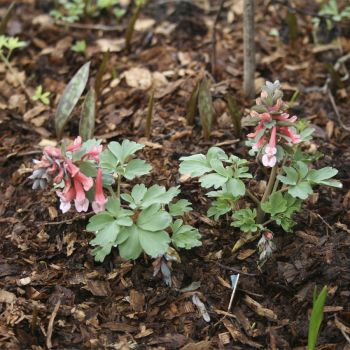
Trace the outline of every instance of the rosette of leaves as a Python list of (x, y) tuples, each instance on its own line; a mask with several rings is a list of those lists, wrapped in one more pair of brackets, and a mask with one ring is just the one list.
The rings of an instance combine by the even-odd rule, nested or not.
[(122, 194), (121, 198), (126, 204), (127, 209), (123, 208), (119, 199), (113, 198), (109, 198), (105, 211), (90, 218), (87, 230), (95, 233), (95, 238), (89, 243), (94, 246), (93, 253), (96, 261), (103, 261), (107, 255), (111, 252), (112, 247), (118, 247), (120, 256), (125, 259), (137, 259), (143, 251), (152, 258), (156, 258), (166, 254), (171, 244), (178, 248), (190, 249), (201, 244), (199, 231), (189, 225), (184, 225), (182, 219), (173, 219), (191, 210), (190, 203), (186, 200), (182, 200), (172, 203), (174, 197), (178, 195), (180, 191), (177, 187), (173, 187), (167, 190), (162, 186), (154, 185), (147, 189), (142, 183), (134, 186), (130, 194)]
[(199, 154), (186, 157), (182, 157), (179, 171), (182, 174), (189, 174), (190, 176), (199, 178), (199, 182), (203, 188), (214, 188), (214, 190), (207, 193), (208, 197), (214, 198), (212, 204), (207, 213), (209, 217), (213, 216), (217, 220), (220, 216), (237, 209), (236, 201), (246, 194), (246, 187), (243, 179), (252, 178), (247, 165), (247, 161), (231, 154), (230, 158), (221, 148), (213, 147), (208, 150), (207, 155)]

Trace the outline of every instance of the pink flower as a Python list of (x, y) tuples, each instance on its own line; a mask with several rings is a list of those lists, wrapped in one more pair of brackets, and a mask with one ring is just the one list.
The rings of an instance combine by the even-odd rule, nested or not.
[(97, 163), (99, 163), (99, 157), (103, 149), (103, 146), (101, 145), (97, 146), (92, 146), (92, 147), (86, 154), (82, 156), (82, 159), (91, 159), (95, 161)]
[(69, 211), (71, 207), (71, 201), (75, 198), (76, 194), (75, 188), (73, 186), (72, 188), (71, 180), (66, 178), (65, 183), (65, 187), (63, 191), (56, 191), (57, 196), (60, 198), (60, 208), (63, 213), (65, 213)]
[(272, 129), (271, 135), (269, 143), (265, 148), (265, 153), (262, 158), (262, 162), (264, 166), (269, 167), (274, 167), (277, 161), (276, 155), (277, 151), (276, 144), (276, 127), (275, 125)]
[(74, 188), (76, 193), (74, 201), (76, 210), (79, 212), (86, 212), (88, 209), (89, 203), (88, 199), (87, 199), (83, 188), (81, 183), (76, 179), (74, 179)]
[(58, 158), (62, 157), (62, 155), (61, 150), (55, 147), (53, 147), (47, 146), (49, 147), (45, 147), (43, 152), (45, 156), (46, 155), (47, 155), (51, 158)]
[(77, 136), (72, 145), (67, 146), (66, 150), (70, 152), (74, 152), (82, 147), (82, 138), (79, 136)]
[(82, 185), (85, 191), (86, 191), (90, 190), (93, 186), (93, 179), (90, 177), (88, 177), (81, 172), (79, 171), (76, 175), (75, 177), (74, 175), (74, 180), (75, 180), (79, 181)]
[(105, 205), (107, 201), (106, 197), (104, 196), (103, 189), (102, 173), (102, 169), (100, 168), (99, 167), (96, 179), (95, 190), (95, 196), (94, 200), (92, 204), (92, 207), (95, 213), (99, 212), (104, 211)]

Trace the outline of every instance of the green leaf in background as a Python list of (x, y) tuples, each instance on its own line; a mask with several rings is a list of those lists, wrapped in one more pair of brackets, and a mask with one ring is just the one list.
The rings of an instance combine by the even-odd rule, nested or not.
[(183, 225), (183, 220), (179, 219), (174, 222), (174, 223), (170, 225), (172, 232), (171, 240), (175, 247), (180, 248), (190, 249), (194, 247), (201, 246), (201, 242), (200, 240), (201, 236), (198, 231), (198, 230), (193, 227), (189, 225)]
[(183, 214), (192, 210), (191, 204), (188, 200), (184, 199), (180, 199), (182, 200), (179, 200), (175, 203), (170, 203), (169, 206), (169, 211), (170, 215), (174, 217), (177, 216), (182, 216)]
[(61, 138), (63, 133), (64, 128), (72, 112), (83, 92), (86, 86), (88, 80), (90, 67), (90, 62), (88, 62), (82, 66), (74, 76), (66, 87), (62, 95), (58, 105), (55, 117), (55, 124), (56, 134), (58, 138)]
[(82, 109), (81, 117), (79, 127), (79, 133), (83, 140), (85, 141), (92, 138), (94, 133), (96, 113), (96, 94), (94, 88), (90, 88), (85, 98), (84, 103)]
[(316, 288), (314, 292), (313, 308), (311, 314), (309, 326), (308, 337), (308, 341), (307, 350), (315, 350), (319, 331), (323, 318), (323, 314), (324, 306), (327, 295), (327, 286), (324, 286), (319, 295), (316, 297)]
[(201, 82), (199, 87), (198, 96), (198, 106), (204, 138), (209, 139), (211, 131), (214, 111), (213, 109), (213, 105), (211, 93), (209, 89), (208, 82), (206, 77), (204, 77)]

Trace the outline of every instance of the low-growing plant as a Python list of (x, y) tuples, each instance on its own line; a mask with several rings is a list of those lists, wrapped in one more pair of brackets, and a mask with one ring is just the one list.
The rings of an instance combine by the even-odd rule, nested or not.
[(101, 11), (108, 9), (113, 9), (113, 12), (117, 18), (122, 17), (125, 11), (121, 8), (117, 7), (119, 0), (98, 0), (93, 2), (92, 0), (58, 0), (55, 9), (50, 12), (51, 16), (57, 20), (61, 20), (68, 23), (73, 23), (78, 21), (85, 16), (96, 17), (100, 15)]
[(199, 178), (200, 186), (206, 189), (213, 189), (206, 195), (213, 200), (207, 214), (217, 220), (224, 215), (231, 215), (231, 225), (245, 234), (235, 245), (233, 250), (237, 250), (245, 242), (261, 237), (258, 245), (260, 252), (260, 258), (263, 262), (270, 256), (274, 248), (272, 240), (273, 236), (270, 224), (275, 223), (286, 231), (291, 231), (295, 223), (294, 214), (301, 210), (302, 202), (312, 195), (314, 186), (321, 185), (341, 188), (341, 182), (331, 179), (339, 172), (331, 166), (316, 170), (312, 166), (313, 157), (303, 152), (302, 143), (311, 139), (314, 129), (309, 127), (303, 120), (298, 123), (296, 115), (291, 117), (287, 112), (289, 105), (282, 100), (283, 95), (280, 84), (277, 80), (273, 83), (267, 82), (250, 114), (253, 122), (257, 125), (255, 131), (247, 135), (248, 139), (247, 145), (252, 147), (249, 153), (256, 158), (256, 164), (271, 170), (265, 190), (261, 196), (250, 186), (253, 176), (249, 170), (249, 162), (233, 154), (227, 155), (221, 148), (215, 147), (210, 148), (206, 154), (197, 154), (181, 158), (180, 173)]
[(73, 46), (72, 44), (71, 50), (77, 53), (85, 54), (86, 50), (86, 44), (85, 40), (80, 40), (82, 41), (77, 41)]
[(11, 58), (13, 51), (17, 49), (22, 48), (26, 46), (26, 42), (18, 40), (20, 38), (10, 36), (0, 35), (0, 59), (4, 64), (6, 68), (14, 78), (18, 84), (22, 89), (29, 101), (32, 99), (26, 88), (23, 82), (19, 77), (11, 62)]
[(41, 85), (39, 85), (36, 89), (34, 95), (32, 96), (32, 100), (37, 101), (39, 101), (45, 105), (49, 105), (50, 104), (49, 95), (50, 97), (50, 92), (47, 92), (43, 91), (43, 89)]
[[(92, 208), (96, 214), (90, 218), (86, 230), (94, 233), (96, 237), (89, 242), (94, 248), (92, 253), (97, 261), (103, 261), (113, 247), (118, 247), (120, 256), (125, 259), (136, 259), (143, 253), (158, 259), (164, 257), (169, 259), (174, 256), (173, 249), (183, 248), (188, 249), (201, 245), (199, 231), (193, 227), (184, 223), (182, 216), (191, 210), (190, 202), (184, 199), (174, 200), (180, 191), (178, 186), (167, 189), (156, 184), (148, 188), (142, 183), (134, 185), (130, 192), (123, 190), (122, 182), (133, 180), (140, 176), (148, 174), (152, 167), (143, 160), (135, 158), (135, 153), (145, 146), (125, 139), (122, 143), (110, 142), (104, 150), (99, 141), (91, 139), (83, 143), (80, 136), (72, 144), (66, 147), (63, 143), (62, 148), (45, 147), (41, 161), (35, 161), (35, 169), (30, 178), (34, 181), (33, 189), (44, 188), (49, 184), (53, 184), (57, 195), (60, 199), (60, 209), (64, 213), (70, 210), (73, 201), (77, 212), (86, 212), (91, 204)], [(109, 191), (109, 197), (105, 195), (105, 190)]]

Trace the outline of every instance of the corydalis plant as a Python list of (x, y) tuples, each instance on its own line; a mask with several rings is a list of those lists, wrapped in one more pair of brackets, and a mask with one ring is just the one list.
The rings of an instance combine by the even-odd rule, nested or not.
[(302, 152), (301, 146), (303, 141), (310, 140), (313, 130), (302, 123), (296, 123), (298, 117), (287, 114), (288, 104), (282, 100), (283, 95), (278, 81), (273, 83), (267, 82), (251, 113), (252, 120), (257, 124), (254, 133), (248, 134), (248, 145), (252, 146), (250, 155), (256, 155), (257, 163), (271, 169), (269, 179), (265, 190), (262, 196), (254, 192), (254, 189), (249, 187), (252, 176), (249, 170), (248, 161), (233, 155), (228, 156), (223, 150), (217, 147), (210, 148), (206, 155), (198, 154), (181, 158), (180, 173), (199, 178), (200, 185), (205, 189), (213, 188), (214, 190), (207, 193), (208, 197), (213, 199), (207, 215), (218, 220), (221, 215), (231, 215), (232, 221), (230, 225), (237, 228), (245, 234), (234, 246), (234, 251), (247, 241), (261, 237), (258, 244), (261, 260), (265, 260), (272, 253), (274, 246), (272, 241), (273, 237), (270, 224), (274, 223), (282, 227), (286, 231), (290, 231), (295, 223), (293, 219), (294, 214), (301, 209), (302, 201), (308, 198), (313, 192), (312, 187), (318, 185), (341, 187), (341, 182), (330, 179), (338, 173), (336, 169), (328, 167), (317, 170), (311, 167), (312, 158)]
[[(148, 174), (152, 168), (143, 160), (135, 158), (135, 153), (145, 146), (125, 139), (122, 143), (114, 142), (109, 143), (104, 151), (99, 141), (91, 140), (83, 142), (79, 136), (72, 144), (65, 148), (45, 147), (42, 159), (35, 162), (35, 168), (30, 178), (34, 180), (33, 189), (46, 188), (49, 183), (64, 189), (55, 191), (61, 201), (60, 208), (64, 213), (70, 209), (72, 200), (78, 212), (87, 211), (91, 201), (93, 211), (98, 215), (91, 216), (87, 230), (95, 233), (95, 238), (89, 243), (94, 246), (93, 253), (97, 261), (103, 261), (113, 247), (118, 247), (121, 257), (128, 259), (137, 259), (142, 252), (160, 260), (164, 269), (164, 260), (171, 260), (173, 247), (189, 249), (201, 245), (200, 236), (197, 229), (185, 224), (182, 218), (183, 214), (191, 210), (190, 203), (184, 199), (173, 201), (180, 192), (179, 187), (172, 187), (167, 190), (163, 186), (155, 185), (148, 188), (143, 184), (135, 184), (130, 193), (122, 191), (122, 182), (126, 180), (133, 180), (137, 177)], [(104, 193), (104, 188), (110, 191), (111, 196), (107, 199)]]

